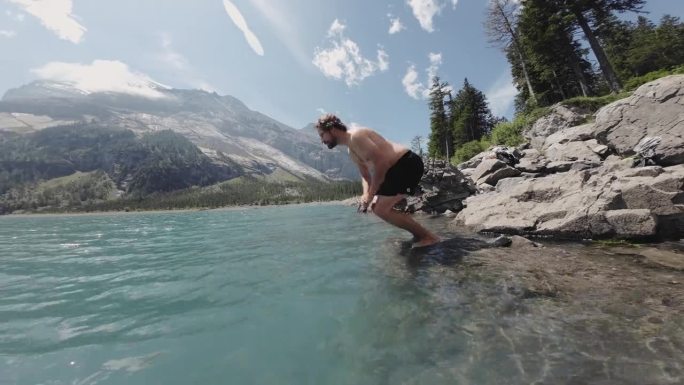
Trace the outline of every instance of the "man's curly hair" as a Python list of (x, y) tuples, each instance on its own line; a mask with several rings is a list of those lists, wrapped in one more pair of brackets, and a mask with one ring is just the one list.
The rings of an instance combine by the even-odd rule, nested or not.
[(333, 114), (329, 113), (322, 116), (317, 120), (316, 128), (320, 129), (324, 131), (329, 131), (334, 128), (338, 128), (342, 131), (347, 131), (347, 127), (338, 117)]

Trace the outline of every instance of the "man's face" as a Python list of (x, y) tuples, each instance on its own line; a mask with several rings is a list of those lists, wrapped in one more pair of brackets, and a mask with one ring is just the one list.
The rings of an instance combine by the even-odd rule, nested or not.
[(322, 143), (323, 143), (330, 149), (332, 149), (337, 146), (337, 139), (332, 135), (330, 131), (326, 131), (319, 129), (318, 128), (318, 133)]

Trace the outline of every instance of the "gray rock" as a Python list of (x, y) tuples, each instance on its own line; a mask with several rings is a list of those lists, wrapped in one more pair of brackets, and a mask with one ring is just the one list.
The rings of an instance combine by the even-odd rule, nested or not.
[(476, 182), (485, 176), (499, 169), (508, 166), (503, 162), (502, 162), (497, 159), (485, 159), (478, 165), (471, 175), (471, 179)]
[(543, 150), (557, 144), (564, 144), (570, 142), (579, 142), (594, 139), (594, 123), (584, 124), (584, 125), (568, 127), (560, 130), (546, 138), (542, 147)]
[(421, 181), (421, 187), (423, 191), (419, 203), (413, 206), (415, 210), (419, 210), (430, 212), (444, 213), (448, 210), (455, 212), (460, 211), (463, 207), (462, 201), (469, 196), (477, 192), (477, 190), (471, 180), (464, 175), (457, 169), (443, 162), (434, 161), (426, 163), (428, 168)]
[(574, 162), (571, 167), (570, 170), (578, 171), (585, 170), (593, 168), (600, 166), (600, 162), (577, 161), (579, 162)]
[(646, 248), (639, 251), (639, 255), (643, 256), (645, 260), (644, 262), (649, 265), (673, 270), (684, 271), (684, 254), (673, 251), (654, 248)]
[(622, 173), (623, 176), (628, 177), (637, 177), (642, 176), (651, 177), (655, 177), (663, 173), (663, 168), (659, 166), (647, 166), (645, 167), (632, 169)]
[(528, 139), (532, 147), (539, 149), (543, 148), (546, 138), (557, 132), (570, 127), (576, 126), (585, 121), (589, 114), (585, 111), (576, 107), (568, 107), (560, 104), (552, 105), (550, 114), (537, 120), (531, 128), (523, 133), (524, 137)]
[(522, 177), (514, 177), (502, 179), (498, 181), (494, 189), (498, 192), (509, 189), (525, 180), (527, 178), (520, 176)]
[(576, 161), (586, 161), (599, 164), (601, 161), (601, 157), (593, 151), (593, 147), (599, 146), (596, 140), (592, 139), (592, 140), (577, 142), (568, 142), (563, 144), (557, 143), (552, 145), (546, 149), (546, 156), (551, 162)]
[(487, 242), (488, 244), (494, 247), (507, 247), (511, 246), (512, 242), (511, 238), (502, 235), (494, 239)]
[(547, 164), (546, 163), (545, 169), (550, 173), (560, 173), (564, 172), (569, 171), (574, 163), (575, 162), (569, 161), (554, 161)]
[(494, 186), (501, 180), (507, 178), (519, 176), (522, 173), (518, 170), (507, 165), (506, 167), (498, 169), (490, 174), (489, 174), (478, 180), (488, 184)]
[(621, 236), (636, 237), (648, 237), (656, 234), (656, 219), (654, 214), (649, 209), (625, 209), (621, 210), (613, 210), (605, 212), (605, 218), (609, 225), (613, 228), (615, 232)]
[(596, 147), (592, 148), (592, 152), (593, 151), (597, 154), (602, 157), (606, 156), (609, 152), (609, 147), (605, 145), (597, 145)]
[(536, 248), (541, 247), (541, 245), (526, 238), (521, 236), (515, 235), (514, 235), (510, 237), (512, 242), (511, 244), (511, 248)]
[(672, 227), (680, 228), (684, 221), (684, 165), (663, 168), (658, 176), (627, 176), (633, 169), (623, 169), (609, 163), (591, 170), (573, 171), (518, 181), (488, 194), (471, 196), (465, 202), (467, 207), (456, 216), (456, 222), (478, 231), (518, 234), (553, 235), (565, 237), (580, 237), (589, 238), (609, 236), (640, 237), (662, 234), (672, 235)]
[(631, 156), (635, 154), (634, 148), (645, 137), (660, 137), (661, 141), (656, 150), (655, 160), (660, 165), (672, 165), (684, 163), (684, 108), (678, 102), (684, 95), (684, 75), (671, 75), (643, 85), (637, 89), (631, 97), (617, 101), (599, 110), (597, 114), (594, 129), (594, 135), (601, 143), (608, 146), (621, 156)]

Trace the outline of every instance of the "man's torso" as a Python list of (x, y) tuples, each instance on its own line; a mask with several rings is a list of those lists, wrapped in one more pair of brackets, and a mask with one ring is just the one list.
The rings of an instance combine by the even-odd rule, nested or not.
[(354, 141), (355, 136), (362, 136), (368, 139), (379, 150), (375, 158), (375, 162), (385, 162), (390, 165), (394, 165), (409, 149), (399, 144), (387, 140), (373, 130), (365, 128), (350, 130), (352, 138), (349, 144), (349, 154), (352, 160), (357, 164), (366, 166), (372, 171), (375, 167), (374, 162), (364, 158), (362, 154), (368, 153), (368, 149), (360, 148), (354, 143), (370, 143), (367, 141)]

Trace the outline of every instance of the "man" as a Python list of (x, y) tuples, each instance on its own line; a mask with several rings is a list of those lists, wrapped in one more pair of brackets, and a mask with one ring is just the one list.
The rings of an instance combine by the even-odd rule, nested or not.
[(393, 206), (405, 198), (407, 194), (413, 194), (419, 183), (424, 171), (424, 166), (421, 158), (405, 147), (387, 140), (373, 130), (366, 128), (353, 129), (348, 131), (346, 126), (339, 118), (332, 114), (326, 114), (320, 118), (315, 126), (322, 141), (330, 150), (340, 144), (348, 147), (350, 157), (358, 167), (362, 177), (363, 193), (359, 207), (359, 211), (366, 212), (368, 208), (386, 222), (408, 231), (413, 235), (414, 247), (428, 246), (439, 241), (438, 237), (426, 229), (413, 219), (410, 215), (393, 210)]

